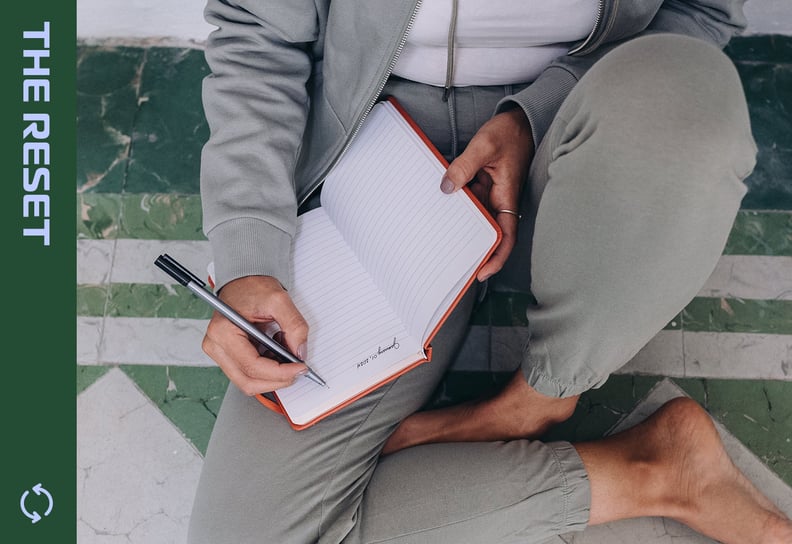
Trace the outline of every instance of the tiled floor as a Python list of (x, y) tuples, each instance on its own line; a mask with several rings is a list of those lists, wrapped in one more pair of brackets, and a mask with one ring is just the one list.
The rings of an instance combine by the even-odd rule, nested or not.
[[(196, 271), (205, 270), (211, 254), (202, 233), (198, 183), (199, 151), (208, 134), (200, 102), (200, 79), (208, 73), (202, 51), (191, 49), (82, 46), (78, 52), (78, 362), (78, 472), (79, 543), (182, 543), (192, 496), (206, 446), (227, 380), (200, 350), (200, 340), (209, 315), (205, 305), (179, 286), (174, 286), (152, 261), (166, 251)], [(583, 439), (601, 436), (626, 416), (661, 397), (687, 394), (699, 400), (719, 423), (745, 467), (792, 513), (792, 134), (792, 37), (759, 36), (736, 39), (728, 49), (743, 78), (759, 150), (759, 164), (749, 180), (749, 190), (717, 269), (698, 296), (631, 363), (602, 388), (585, 394), (573, 418), (550, 433), (549, 438)], [(464, 399), (502, 381), (514, 364), (526, 331), (524, 309), (531, 301), (530, 294), (494, 292), (475, 315), (465, 349), (434, 400), (437, 404)], [(707, 542), (664, 520), (645, 520), (562, 538), (567, 542)]]

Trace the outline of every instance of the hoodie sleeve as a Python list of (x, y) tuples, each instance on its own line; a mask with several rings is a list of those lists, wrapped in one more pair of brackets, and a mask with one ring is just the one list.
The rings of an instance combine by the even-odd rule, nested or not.
[(203, 229), (212, 247), (217, 289), (233, 279), (249, 275), (272, 275), (285, 285), (289, 282), (291, 239), (296, 227), (297, 206), (293, 179), (295, 166), (305, 128), (309, 102), (306, 84), (312, 73), (311, 45), (319, 34), (317, 8), (311, 0), (208, 0), (204, 13), (206, 21), (217, 27), (208, 37), (205, 54), (211, 73), (203, 80), (202, 99), (211, 134), (202, 151), (200, 180), (203, 214)]

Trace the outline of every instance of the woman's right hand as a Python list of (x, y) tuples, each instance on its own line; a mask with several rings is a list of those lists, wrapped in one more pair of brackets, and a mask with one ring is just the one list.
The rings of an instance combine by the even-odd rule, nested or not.
[[(257, 346), (246, 333), (216, 311), (209, 323), (202, 345), (203, 351), (218, 364), (232, 383), (249, 396), (272, 391), (291, 385), (300, 375), (307, 372), (307, 365), (300, 363), (282, 363), (261, 355)], [(306, 358), (308, 325), (293, 303), (289, 295), (276, 278), (269, 276), (247, 276), (232, 281), (222, 287), (219, 297), (246, 319), (263, 330), (269, 325), (276, 323), (280, 329), (284, 346), (302, 360)]]

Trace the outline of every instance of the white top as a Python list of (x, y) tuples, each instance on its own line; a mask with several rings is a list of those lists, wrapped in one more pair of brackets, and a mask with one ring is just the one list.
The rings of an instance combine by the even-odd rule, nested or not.
[[(530, 82), (555, 58), (565, 54), (573, 43), (586, 38), (594, 27), (598, 9), (598, 0), (459, 0), (455, 38), (453, 86), (491, 85)], [(446, 76), (448, 36), (453, 0), (424, 0), (417, 14), (393, 73), (399, 77), (432, 85), (444, 86)]]

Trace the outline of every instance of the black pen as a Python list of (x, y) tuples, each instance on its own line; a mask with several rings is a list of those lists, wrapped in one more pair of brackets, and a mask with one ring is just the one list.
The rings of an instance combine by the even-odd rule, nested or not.
[[(155, 264), (182, 285), (187, 287), (196, 295), (208, 303), (216, 310), (263, 345), (287, 362), (294, 363), (304, 363), (300, 359), (291, 353), (275, 340), (271, 338), (254, 326), (224, 302), (212, 293), (205, 289), (205, 283), (191, 272), (168, 255), (161, 255), (155, 260)], [(326, 387), (326, 382), (309, 367), (308, 372), (303, 375), (319, 385)]]

